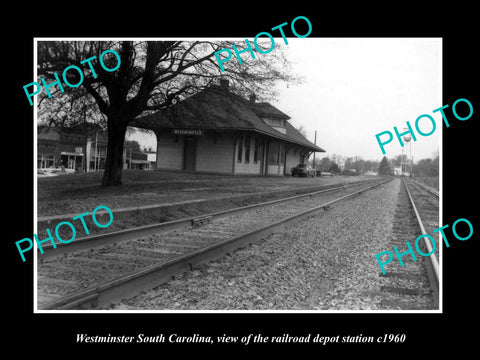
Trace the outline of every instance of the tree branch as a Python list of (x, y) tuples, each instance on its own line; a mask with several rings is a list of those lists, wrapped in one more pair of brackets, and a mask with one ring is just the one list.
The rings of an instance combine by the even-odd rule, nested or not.
[(90, 83), (84, 83), (83, 85), (84, 87), (87, 91), (95, 100), (96, 101), (101, 112), (108, 116), (109, 112), (109, 107), (108, 105), (100, 95), (92, 86)]

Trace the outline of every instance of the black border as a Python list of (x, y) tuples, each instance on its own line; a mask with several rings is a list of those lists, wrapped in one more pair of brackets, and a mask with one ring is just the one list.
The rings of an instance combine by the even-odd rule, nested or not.
[[(474, 22), (470, 16), (476, 11), (460, 5), (454, 9), (428, 9), (424, 11), (402, 4), (395, 5), (393, 9), (367, 8), (363, 5), (353, 8), (346, 4), (342, 8), (333, 10), (319, 6), (312, 10), (275, 4), (280, 10), (274, 14), (272, 5), (262, 12), (245, 4), (213, 4), (214, 12), (204, 3), (201, 11), (188, 5), (183, 9), (168, 10), (161, 4), (135, 5), (135, 9), (121, 9), (118, 3), (103, 13), (95, 7), (58, 10), (51, 2), (48, 8), (24, 10), (5, 32), (6, 36), (15, 32), (5, 43), (9, 50), (3, 58), (8, 80), (4, 90), (5, 126), (7, 169), (4, 173), (4, 213), (6, 234), (3, 244), (8, 267), (4, 272), (7, 282), (4, 292), (7, 303), (4, 307), (8, 333), (5, 344), (18, 351), (26, 346), (41, 351), (70, 348), (76, 353), (90, 353), (98, 350), (123, 351), (132, 347), (124, 344), (76, 344), (76, 333), (124, 335), (171, 333), (186, 334), (245, 336), (251, 333), (273, 336), (285, 333), (300, 335), (320, 333), (326, 335), (353, 335), (380, 336), (386, 333), (407, 334), (407, 341), (403, 344), (357, 344), (323, 346), (316, 344), (302, 345), (264, 344), (196, 345), (181, 346), (169, 344), (142, 345), (134, 348), (161, 353), (164, 349), (203, 351), (219, 350), (240, 352), (266, 349), (282, 351), (289, 349), (297, 351), (312, 350), (317, 354), (337, 354), (341, 350), (387, 355), (402, 352), (413, 355), (411, 349), (428, 352), (459, 347), (463, 350), (473, 348), (475, 337), (469, 321), (475, 309), (475, 259), (478, 248), (478, 216), (472, 207), (476, 164), (475, 160), (476, 124), (480, 110), (478, 95), (478, 58), (475, 53), (478, 42), (473, 35)], [(451, 104), (459, 98), (467, 98), (474, 106), (474, 116), (464, 123), (452, 119), (450, 128), (443, 128), (444, 224), (452, 224), (457, 218), (468, 218), (474, 225), (474, 236), (467, 242), (451, 241), (451, 247), (444, 250), (446, 267), (444, 274), (444, 314), (33, 314), (33, 257), (27, 258), (27, 264), (20, 261), (14, 242), (33, 234), (33, 176), (33, 111), (26, 101), (22, 86), (31, 81), (33, 72), (33, 38), (50, 36), (153, 37), (187, 36), (191, 37), (226, 36), (250, 37), (300, 15), (308, 17), (313, 25), (312, 37), (443, 37), (444, 99), (441, 105)], [(447, 108), (449, 119), (454, 117)]]

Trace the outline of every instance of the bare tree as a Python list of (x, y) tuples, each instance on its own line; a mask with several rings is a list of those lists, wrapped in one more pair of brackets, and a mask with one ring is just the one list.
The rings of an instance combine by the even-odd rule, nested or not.
[[(191, 41), (148, 41), (144, 42), (122, 41), (44, 41), (38, 43), (38, 75), (52, 83), (68, 66), (75, 65), (83, 70), (83, 80), (79, 86), (74, 88), (64, 87), (64, 92), (58, 87), (52, 86), (50, 99), (42, 91), (39, 102), (39, 114), (41, 119), (53, 126), (70, 126), (74, 124), (89, 122), (100, 124), (107, 132), (108, 139), (106, 163), (102, 186), (121, 185), (122, 157), (125, 135), (128, 126), (136, 117), (151, 112), (169, 108), (172, 104), (204, 89), (220, 77), (229, 79), (233, 90), (242, 95), (254, 92), (260, 97), (270, 97), (274, 95), (274, 86), (278, 80), (293, 82), (299, 80), (289, 74), (288, 65), (281, 47), (267, 55), (257, 54), (254, 59), (248, 52), (241, 53), (242, 64), (234, 58), (223, 64), (226, 72), (221, 72), (214, 56), (215, 52), (224, 48), (231, 48), (231, 42)], [(120, 67), (115, 71), (107, 71), (98, 63), (101, 59), (108, 69), (112, 69), (118, 61), (114, 56), (105, 56), (100, 59), (103, 52), (110, 49), (116, 52), (120, 59)], [(80, 74), (74, 70), (64, 73), (69, 84), (76, 84), (80, 82)], [(246, 49), (246, 43), (236, 45), (239, 51)], [(85, 59), (95, 57), (86, 67)]]
[(305, 137), (307, 137), (307, 131), (303, 125), (299, 125), (296, 129), (298, 131)]

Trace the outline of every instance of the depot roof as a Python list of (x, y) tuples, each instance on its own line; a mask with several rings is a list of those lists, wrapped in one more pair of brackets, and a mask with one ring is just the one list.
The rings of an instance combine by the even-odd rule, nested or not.
[[(308, 140), (287, 121), (290, 117), (268, 103), (258, 103), (244, 98), (230, 91), (224, 86), (213, 85), (208, 88), (174, 105), (170, 108), (137, 118), (131, 125), (156, 131), (167, 129), (197, 129), (222, 131), (229, 130), (240, 130), (257, 132), (268, 136), (303, 146), (311, 150), (321, 152), (325, 151)], [(267, 117), (285, 120), (285, 126), (286, 134), (281, 133), (266, 123), (261, 117)]]

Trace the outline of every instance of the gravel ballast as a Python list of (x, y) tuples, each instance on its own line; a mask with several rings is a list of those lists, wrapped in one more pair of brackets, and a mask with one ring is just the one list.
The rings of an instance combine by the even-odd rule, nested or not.
[(388, 241), (392, 228), (400, 185), (400, 179), (395, 179), (387, 184), (344, 202), (338, 203), (328, 211), (305, 220), (286, 230), (272, 235), (258, 243), (237, 251), (231, 255), (205, 265), (175, 278), (163, 285), (126, 300), (108, 309), (175, 310), (371, 310), (386, 309), (380, 304), (384, 296), (380, 288), (389, 285), (391, 279), (383, 276), (374, 255), (389, 248)]
[(191, 173), (158, 171), (145, 171), (123, 170), (123, 185), (104, 188), (100, 186), (102, 173), (92, 173), (61, 176), (49, 178), (39, 178), (37, 184), (37, 216), (42, 217), (67, 214), (79, 214), (87, 211), (91, 213), (98, 205), (104, 205), (113, 210), (119, 208), (166, 204), (199, 200), (215, 199), (239, 195), (256, 194), (260, 192), (288, 190), (346, 182), (351, 182), (373, 178), (369, 176), (351, 176), (317, 177), (311, 178), (284, 176), (239, 176), (211, 175)]

